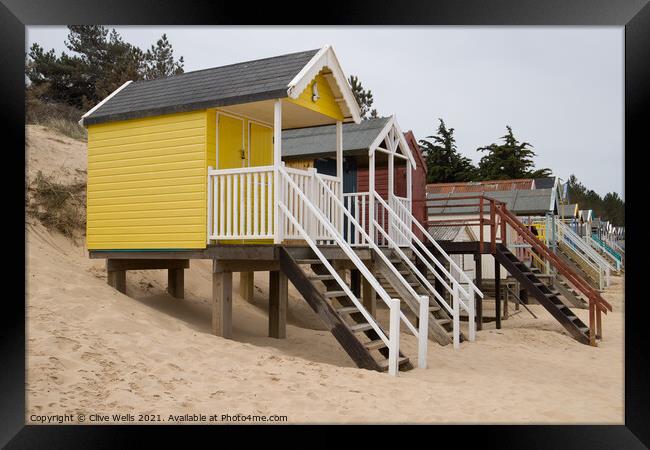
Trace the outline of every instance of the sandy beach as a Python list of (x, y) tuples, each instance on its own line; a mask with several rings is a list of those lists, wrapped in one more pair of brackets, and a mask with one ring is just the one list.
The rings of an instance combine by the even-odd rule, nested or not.
[[(174, 299), (166, 293), (165, 271), (128, 271), (126, 296), (107, 286), (103, 260), (90, 260), (82, 242), (76, 243), (30, 219), (26, 219), (27, 423), (39, 423), (45, 415), (72, 414), (77, 424), (79, 415), (104, 417), (116, 414), (151, 414), (156, 422), (186, 423), (186, 414), (218, 415), (214, 423), (222, 423), (220, 415), (286, 416), (286, 423), (469, 423), (622, 424), (624, 416), (624, 305), (623, 278), (617, 276), (603, 296), (612, 303), (614, 311), (603, 317), (604, 339), (597, 348), (576, 343), (540, 305), (530, 305), (538, 320), (524, 310), (504, 321), (502, 330), (496, 330), (494, 323), (487, 323), (474, 342), (464, 342), (458, 350), (429, 341), (428, 368), (399, 373), (399, 378), (357, 368), (291, 285), (286, 340), (267, 338), (268, 274), (260, 272), (255, 277), (255, 297), (250, 304), (236, 294), (233, 301), (233, 337), (229, 340), (211, 335), (210, 291), (211, 269), (210, 261), (193, 261), (186, 272), (185, 300)], [(53, 134), (39, 126), (27, 127), (29, 178), (41, 169), (68, 181), (83, 178), (85, 165), (85, 143)], [(414, 337), (403, 333), (402, 350), (416, 362), (417, 352)], [(587, 310), (575, 310), (581, 319), (587, 321)], [(238, 273), (232, 283), (238, 287)]]

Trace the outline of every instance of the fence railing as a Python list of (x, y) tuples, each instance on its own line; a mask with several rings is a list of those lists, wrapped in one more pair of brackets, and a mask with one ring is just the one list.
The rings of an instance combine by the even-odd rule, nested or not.
[[(375, 227), (390, 244), (390, 246), (418, 279), (427, 290), (451, 316), (453, 320), (453, 335), (454, 347), (458, 348), (460, 344), (460, 312), (461, 308), (468, 313), (469, 338), (472, 342), (475, 338), (476, 325), (475, 320), (475, 294), (483, 298), (483, 294), (468, 276), (442, 248), (406, 207), (400, 202), (393, 203), (401, 213), (394, 211), (375, 191), (374, 196), (390, 215), (390, 221), (398, 225), (392, 228), (402, 235), (401, 241), (408, 243), (408, 247), (419, 264), (415, 263), (391, 238), (389, 234), (376, 223)], [(428, 273), (433, 274), (438, 281), (450, 295), (452, 301), (451, 306), (431, 283), (417, 266), (426, 267)], [(412, 231), (412, 224), (418, 229), (424, 237), (423, 241)], [(458, 274), (458, 279), (438, 260), (443, 259), (449, 266), (451, 271)], [(434, 248), (438, 256), (434, 256), (429, 247)], [(402, 221), (402, 217), (407, 218), (408, 224)]]
[[(275, 166), (261, 166), (231, 169), (215, 169), (209, 166), (207, 179), (208, 203), (207, 240), (248, 240), (273, 239), (275, 235), (274, 218), (275, 202), (280, 199), (274, 193)], [(342, 214), (338, 213), (333, 202), (323, 194), (323, 189), (315, 179), (316, 169), (306, 170), (284, 168), (286, 173), (328, 219), (337, 230), (342, 230), (343, 224)], [(307, 207), (303, 199), (293, 191), (282, 190), (282, 202), (301, 225), (319, 244), (332, 243), (325, 228), (307, 212)], [(282, 240), (303, 239), (294, 224), (285, 217), (280, 223)], [(337, 196), (341, 196), (341, 182), (335, 177), (323, 175), (322, 180)]]
[(559, 242), (561, 242), (570, 247), (586, 266), (591, 268), (592, 271), (598, 275), (598, 283), (601, 290), (609, 285), (610, 270), (616, 270), (609, 262), (586, 242), (567, 225), (558, 220), (554, 220), (554, 225), (557, 231), (556, 235)]
[(211, 167), (208, 168), (207, 190), (208, 194), (208, 240), (269, 239), (274, 238), (274, 224), (273, 220), (274, 204), (273, 188), (274, 184), (274, 166), (261, 166), (259, 167), (215, 170)]
[[(341, 230), (337, 230), (323, 213), (319, 207), (314, 204), (285, 168), (279, 168), (278, 173), (282, 177), (281, 188), (284, 192), (279, 201), (279, 209), (299, 234), (308, 244), (348, 297), (358, 309), (389, 350), (389, 374), (396, 376), (398, 372), (399, 361), (400, 321), (405, 319), (409, 327), (413, 327), (400, 310), (400, 300), (391, 298), (354, 251), (343, 238)], [(389, 309), (389, 332), (387, 336), (376, 321), (325, 257), (314, 240), (285, 203), (285, 200), (296, 197), (300, 199), (308, 212), (323, 228), (327, 234), (327, 238), (335, 242), (344, 252), (386, 305)], [(337, 211), (337, 215), (342, 216), (346, 213), (340, 198), (327, 185), (324, 180), (317, 180), (315, 172), (312, 172), (315, 180), (327, 192)], [(426, 367), (426, 357), (418, 362)], [(310, 221), (303, 220), (303, 224)]]

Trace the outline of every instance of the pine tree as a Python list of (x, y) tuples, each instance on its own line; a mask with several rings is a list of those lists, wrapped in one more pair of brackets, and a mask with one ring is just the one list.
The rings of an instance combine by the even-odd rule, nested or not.
[(353, 93), (360, 108), (360, 115), (363, 120), (365, 120), (378, 117), (378, 113), (376, 109), (371, 109), (374, 102), (373, 96), (370, 90), (365, 90), (357, 77), (353, 75), (350, 75), (349, 82)]
[(506, 135), (499, 138), (505, 142), (501, 145), (494, 143), (477, 149), (477, 151), (489, 153), (481, 158), (478, 169), (480, 179), (484, 180), (505, 179), (532, 178), (551, 176), (551, 169), (542, 169), (534, 170), (534, 164), (533, 157), (537, 155), (531, 150), (532, 146), (529, 142), (520, 142), (514, 135), (511, 127), (506, 125), (507, 131)]
[(43, 101), (66, 103), (80, 109), (89, 109), (127, 81), (181, 73), (183, 69), (183, 58), (174, 61), (172, 47), (165, 34), (145, 55), (140, 48), (124, 41), (116, 30), (112, 30), (100, 25), (71, 25), (65, 44), (70, 53), (62, 52), (58, 58), (53, 50), (46, 52), (36, 42), (32, 45), (26, 59), (25, 73), (31, 84), (28, 88), (33, 87)]
[(146, 62), (145, 77), (147, 79), (166, 77), (183, 73), (183, 69), (184, 61), (182, 56), (175, 62), (173, 55), (173, 49), (167, 38), (166, 34), (163, 34), (161, 38), (157, 41), (155, 46), (152, 45), (150, 49), (146, 52), (145, 58)]
[(439, 123), (436, 135), (429, 136), (425, 139), (419, 141), (421, 150), (427, 166), (427, 183), (434, 183), (468, 181), (472, 180), (475, 175), (476, 169), (469, 158), (463, 156), (458, 152), (454, 135), (454, 128), (447, 128), (443, 119), (438, 119)]

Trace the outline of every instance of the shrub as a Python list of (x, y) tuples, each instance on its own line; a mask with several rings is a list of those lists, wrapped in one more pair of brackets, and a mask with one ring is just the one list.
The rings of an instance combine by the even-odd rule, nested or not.
[(54, 229), (74, 240), (85, 232), (86, 218), (86, 186), (84, 181), (71, 184), (62, 184), (55, 181), (52, 176), (44, 176), (40, 170), (28, 188), (27, 209), (27, 214), (39, 220), (47, 229)]
[(77, 140), (87, 140), (87, 132), (85, 128), (78, 123), (83, 113), (79, 110), (69, 105), (60, 103), (46, 102), (38, 98), (37, 88), (30, 87), (26, 89), (26, 123), (40, 125), (53, 129), (60, 133)]

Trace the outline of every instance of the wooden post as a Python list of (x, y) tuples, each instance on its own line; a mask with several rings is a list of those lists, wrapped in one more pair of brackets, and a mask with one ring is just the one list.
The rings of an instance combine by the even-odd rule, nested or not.
[(184, 299), (184, 269), (180, 268), (169, 268), (168, 271), (168, 289), (169, 294), (176, 298), (180, 299)]
[(504, 292), (503, 317), (505, 321), (507, 319), (509, 318), (508, 308), (508, 304), (510, 292), (510, 290), (507, 283), (506, 284), (506, 288)]
[(240, 280), (239, 291), (241, 298), (248, 302), (252, 304), (254, 297), (254, 271), (246, 271), (244, 272), (240, 272)]
[(126, 270), (118, 270), (116, 271), (107, 271), (107, 283), (114, 288), (120, 292), (126, 294)]
[[(479, 254), (474, 254), (475, 268), (475, 284), (478, 289), (482, 291), (482, 257), (481, 253), (477, 253)], [(483, 320), (483, 313), (482, 306), (483, 299), (477, 295), (476, 298), (476, 309), (477, 331), (482, 330)]]
[(374, 317), (376, 313), (376, 293), (367, 279), (363, 278), (361, 280), (362, 302), (367, 311)]
[(216, 271), (217, 266), (216, 259), (213, 263), (212, 288), (212, 326), (213, 334), (226, 338), (230, 338), (232, 334), (232, 272), (223, 271), (219, 272)]
[(496, 328), (501, 330), (501, 302), (500, 297), (501, 293), (500, 264), (495, 257), (494, 261), (495, 285), (495, 312)]
[(281, 271), (269, 271), (269, 337), (281, 339), (286, 338), (286, 318), (288, 303), (288, 277)]
[(350, 269), (350, 287), (353, 294), (358, 297), (361, 295), (361, 272), (357, 269)]

